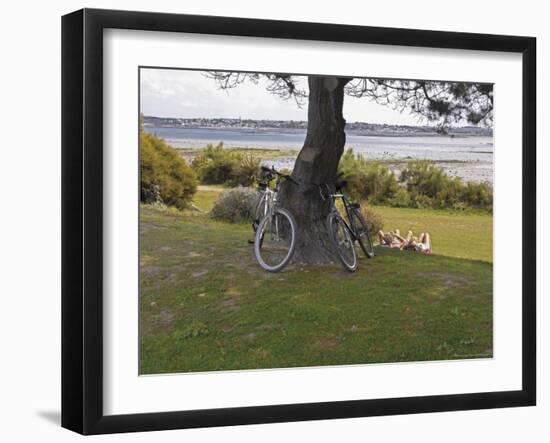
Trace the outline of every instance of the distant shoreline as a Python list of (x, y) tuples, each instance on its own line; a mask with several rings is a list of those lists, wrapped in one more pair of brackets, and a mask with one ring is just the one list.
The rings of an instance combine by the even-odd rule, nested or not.
[[(262, 133), (299, 134), (307, 131), (307, 121), (281, 120), (226, 118), (175, 118), (148, 116), (143, 116), (143, 126), (149, 128), (187, 130), (187, 129), (221, 131), (235, 131), (261, 134)], [(387, 124), (347, 121), (346, 126), (346, 132), (352, 135), (363, 136), (397, 136), (401, 137), (420, 136), (438, 136), (447, 135), (451, 137), (480, 136), (493, 136), (492, 128), (473, 126), (463, 126), (449, 127), (445, 134), (439, 133), (435, 127), (426, 125), (409, 125)]]
[[(237, 133), (262, 134), (268, 133), (287, 134), (305, 134), (307, 131), (303, 129), (260, 127), (261, 128), (231, 127), (192, 126), (158, 125), (152, 125), (148, 124), (143, 126), (149, 131), (156, 129), (194, 130), (225, 131), (229, 131)], [(387, 131), (365, 130), (345, 129), (346, 133), (350, 135), (366, 137), (437, 137), (464, 138), (484, 136), (491, 136), (491, 135), (463, 132), (454, 133), (451, 129), (449, 134), (442, 134), (435, 131), (417, 131), (413, 132), (401, 131)]]

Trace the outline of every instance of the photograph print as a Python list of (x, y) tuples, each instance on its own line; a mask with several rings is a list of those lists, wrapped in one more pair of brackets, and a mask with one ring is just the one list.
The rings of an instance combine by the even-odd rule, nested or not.
[(397, 79), (306, 74), (177, 69), (169, 67), (139, 67), (139, 155), (140, 159), (139, 282), (139, 371), (141, 375), (238, 370), (249, 370), (493, 358), (493, 85), (442, 79)]

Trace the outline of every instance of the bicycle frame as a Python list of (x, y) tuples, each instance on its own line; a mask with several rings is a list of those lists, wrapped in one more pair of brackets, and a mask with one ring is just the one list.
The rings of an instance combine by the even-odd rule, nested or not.
[(264, 189), (266, 190), (261, 191), (261, 196), (256, 207), (255, 214), (258, 219), (263, 218), (270, 210), (276, 200), (276, 196), (273, 195), (275, 192), (268, 188)]
[[(277, 205), (277, 198), (281, 177), (277, 175), (274, 190), (271, 190), (267, 185), (264, 191), (263, 189), (261, 192), (263, 194), (260, 199), (256, 208), (256, 214), (258, 217), (260, 219), (268, 215), (271, 217), (270, 222), (271, 224), (273, 219), (272, 217), (275, 209)], [(279, 230), (278, 223), (278, 219), (275, 219), (275, 228), (276, 238), (278, 241)], [(260, 209), (262, 212), (258, 213)]]
[(261, 191), (262, 195), (258, 204), (257, 209), (263, 204), (264, 208), (262, 216), (264, 216), (273, 208), (277, 205), (277, 197), (279, 190), (281, 180), (281, 176), (278, 175), (276, 178), (275, 186), (272, 191), (267, 185), (266, 189)]
[[(357, 236), (354, 230), (348, 221), (352, 219), (351, 218), (349, 210), (350, 202), (344, 194), (340, 192), (335, 193), (329, 192), (328, 195), (331, 201), (331, 211), (338, 213), (341, 219), (346, 227), (353, 237), (353, 240), (356, 241), (357, 240)], [(343, 217), (338, 210), (336, 206), (336, 199), (341, 199), (344, 207), (347, 219)], [(321, 187), (321, 195), (323, 199), (322, 189)]]
[[(349, 203), (346, 197), (342, 194), (334, 194), (332, 197), (332, 210), (338, 212), (344, 224), (349, 231), (353, 237), (354, 242), (358, 238), (354, 230), (348, 221), (351, 220), (349, 209)], [(346, 217), (342, 217), (335, 204), (335, 200), (339, 197), (342, 201), (346, 212)]]

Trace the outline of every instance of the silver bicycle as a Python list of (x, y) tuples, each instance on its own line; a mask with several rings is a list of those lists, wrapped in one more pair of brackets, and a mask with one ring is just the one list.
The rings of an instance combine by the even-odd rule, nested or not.
[[(254, 243), (254, 252), (259, 265), (265, 270), (271, 272), (278, 272), (286, 266), (292, 257), (296, 243), (296, 223), (294, 218), (288, 210), (278, 206), (277, 196), (279, 191), (279, 187), (282, 180), (288, 180), (298, 186), (296, 181), (288, 175), (280, 173), (273, 168), (269, 168), (262, 166), (259, 186), (260, 198), (256, 208), (253, 228), (255, 232)], [(275, 185), (273, 190), (269, 188), (269, 183), (275, 179)]]

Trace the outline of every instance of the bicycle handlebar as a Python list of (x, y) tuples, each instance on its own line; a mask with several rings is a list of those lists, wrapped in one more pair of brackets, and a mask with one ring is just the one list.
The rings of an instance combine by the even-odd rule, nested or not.
[(281, 173), (274, 168), (273, 166), (269, 168), (265, 166), (261, 166), (261, 171), (276, 175), (280, 177), (288, 180), (294, 184), (299, 186), (299, 182), (294, 179), (289, 175)]
[(335, 182), (331, 184), (325, 183), (318, 184), (320, 195), (323, 200), (325, 200), (332, 195), (336, 195), (332, 191), (331, 186), (333, 186), (336, 193), (341, 193), (343, 189), (347, 184), (347, 180), (340, 180), (345, 173), (341, 172), (336, 175)]

